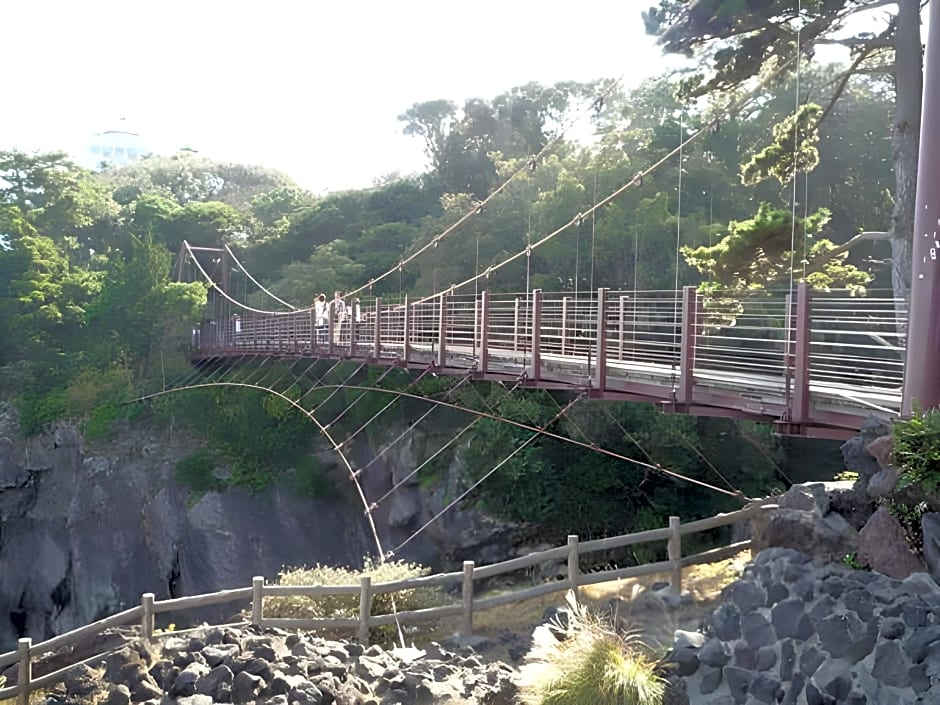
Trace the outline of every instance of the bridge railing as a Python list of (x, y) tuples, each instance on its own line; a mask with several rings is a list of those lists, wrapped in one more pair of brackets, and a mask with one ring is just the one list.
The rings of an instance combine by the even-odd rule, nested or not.
[(811, 309), (811, 332), (809, 361), (814, 380), (848, 386), (861, 386), (885, 389), (900, 389), (903, 384), (904, 360), (904, 338), (907, 322), (907, 303), (881, 292), (871, 292), (867, 297), (850, 297), (841, 292), (829, 294), (818, 292), (813, 294)]
[[(776, 509), (770, 498), (753, 503), (741, 510), (683, 523), (678, 516), (671, 516), (667, 527), (606, 538), (580, 541), (578, 535), (570, 535), (564, 545), (489, 565), (478, 566), (472, 561), (465, 561), (461, 571), (373, 584), (368, 576), (363, 576), (358, 585), (307, 585), (301, 586), (267, 585), (263, 577), (254, 577), (250, 587), (156, 601), (154, 593), (143, 594), (139, 605), (82, 627), (35, 644), (28, 637), (19, 639), (17, 649), (0, 655), (0, 672), (17, 663), (16, 684), (0, 689), (0, 700), (15, 697), (17, 705), (28, 705), (30, 692), (63, 681), (71, 669), (79, 665), (99, 662), (108, 653), (98, 653), (37, 677), (33, 673), (33, 665), (45, 655), (96, 636), (108, 629), (131, 624), (140, 625), (140, 638), (148, 642), (160, 637), (155, 628), (155, 615), (236, 602), (250, 602), (250, 623), (263, 628), (349, 630), (364, 645), (368, 645), (370, 628), (381, 626), (422, 622), (459, 617), (459, 637), (472, 636), (475, 613), (565, 590), (575, 590), (588, 585), (661, 573), (669, 573), (671, 587), (678, 595), (682, 589), (682, 572), (685, 567), (724, 560), (750, 548), (752, 542), (745, 540), (691, 555), (682, 555), (682, 537), (754, 519), (759, 513)], [(286, 618), (265, 616), (264, 601), (266, 597), (304, 596), (312, 599), (336, 595), (359, 596), (359, 617)], [(372, 615), (372, 604), (374, 595), (460, 584), (460, 601), (453, 604), (390, 614)], [(582, 573), (580, 556), (599, 551), (608, 551), (638, 544), (666, 542), (667, 560), (623, 568)], [(545, 564), (564, 565), (566, 578), (487, 597), (476, 594), (475, 582)]]
[(448, 295), (426, 301), (365, 301), (356, 316), (316, 327), (311, 310), (272, 314), (247, 310), (232, 316), (214, 299), (206, 309), (212, 314), (194, 334), (194, 347), (209, 354), (265, 353), (283, 355), (317, 355), (472, 370), (483, 374), (524, 375), (534, 384), (546, 382), (591, 387), (600, 395), (618, 391), (682, 405), (704, 404), (774, 416), (796, 427), (809, 422), (839, 426), (874, 409), (889, 415), (900, 410), (906, 312), (905, 304), (876, 291), (865, 297), (852, 297), (843, 292), (814, 292), (801, 283), (791, 292), (699, 292), (690, 286), (681, 291), (633, 291), (490, 293)]

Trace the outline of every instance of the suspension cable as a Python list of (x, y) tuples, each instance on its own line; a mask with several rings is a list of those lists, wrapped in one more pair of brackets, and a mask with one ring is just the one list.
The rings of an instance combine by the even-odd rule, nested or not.
[[(228, 245), (224, 245), (224, 247), (233, 261), (251, 282), (255, 284), (261, 291), (269, 296), (279, 303), (283, 304), (292, 310), (297, 310), (297, 307), (283, 300), (271, 292), (256, 280), (243, 266), (236, 257)], [(247, 299), (247, 282), (246, 284), (246, 301)]]
[[(402, 260), (400, 264), (408, 264), (428, 250), (434, 243), (439, 242), (454, 232), (472, 217), (481, 213), (484, 208), (519, 176), (535, 167), (559, 144), (570, 129), (590, 110), (594, 109), (608, 99), (620, 86), (625, 75), (609, 83), (605, 90), (588, 106), (575, 114), (561, 130), (545, 144), (537, 154), (527, 159), (514, 171), (495, 189), (479, 203), (473, 205), (463, 216), (416, 251)], [(394, 268), (372, 279), (366, 284), (348, 293), (348, 296), (354, 296), (394, 273)]]
[[(537, 432), (546, 437), (551, 438), (649, 469), (675, 479), (683, 481), (729, 496), (737, 497), (737, 494), (685, 475), (656, 464), (644, 462), (607, 449), (574, 439), (524, 423), (502, 418), (494, 414), (459, 406), (455, 404), (394, 390), (367, 387), (359, 385), (337, 385), (352, 389), (370, 389), (379, 393), (394, 394), (404, 397), (425, 401), (439, 406), (456, 410), (490, 419), (528, 431)], [(144, 401), (180, 390), (171, 389), (142, 396), (130, 401)], [(257, 386), (227, 382), (213, 382), (189, 387), (188, 389), (215, 386), (233, 385), (238, 386)]]
[(393, 555), (409, 543), (448, 511), (455, 506), (517, 454), (526, 448), (533, 442), (556, 421), (564, 415), (564, 413), (583, 397), (579, 395), (568, 404), (540, 429), (536, 429), (529, 438), (522, 443), (507, 456), (432, 517), (397, 546), (393, 550)]
[[(457, 284), (453, 284), (444, 292), (418, 299), (415, 303), (424, 303), (473, 283), (477, 279), (488, 276), (548, 242), (577, 224), (580, 219), (607, 205), (631, 187), (641, 187), (644, 177), (657, 170), (679, 153), (680, 149), (687, 146), (711, 130), (714, 123), (713, 121), (695, 132), (685, 139), (680, 146), (674, 149), (647, 168), (616, 189), (589, 209), (587, 213), (578, 213), (571, 220), (557, 228), (522, 250), (487, 268), (482, 274), (471, 277)], [(752, 92), (736, 101), (723, 111), (725, 115), (735, 114), (757, 98), (757, 91), (767, 85), (785, 71), (796, 58), (792, 57), (780, 64), (776, 71), (762, 79)]]

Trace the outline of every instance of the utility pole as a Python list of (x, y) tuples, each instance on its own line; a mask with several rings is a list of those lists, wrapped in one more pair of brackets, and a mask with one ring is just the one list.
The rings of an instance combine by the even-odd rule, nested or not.
[(912, 259), (912, 274), (904, 385), (902, 401), (902, 416), (908, 417), (916, 407), (926, 410), (940, 406), (940, 135), (937, 130), (940, 126), (940, 0), (932, 0), (930, 4), (922, 115), (921, 120)]

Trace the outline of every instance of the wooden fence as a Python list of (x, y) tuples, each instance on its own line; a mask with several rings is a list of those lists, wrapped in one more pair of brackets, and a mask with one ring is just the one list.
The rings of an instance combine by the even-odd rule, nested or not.
[[(28, 705), (29, 692), (61, 682), (69, 670), (79, 665), (100, 661), (105, 654), (97, 654), (36, 678), (32, 676), (32, 661), (58, 648), (71, 645), (110, 628), (135, 623), (140, 625), (140, 637), (148, 641), (155, 639), (155, 614), (211, 606), (244, 600), (251, 600), (251, 625), (288, 629), (348, 629), (357, 633), (359, 642), (367, 646), (370, 628), (384, 625), (413, 623), (460, 616), (459, 637), (472, 636), (474, 613), (568, 589), (574, 590), (587, 585), (669, 571), (671, 588), (679, 594), (682, 586), (682, 568), (722, 560), (750, 547), (749, 540), (687, 556), (682, 556), (682, 537), (751, 519), (758, 512), (773, 509), (777, 506), (760, 502), (740, 510), (682, 524), (679, 517), (671, 516), (668, 527), (602, 539), (579, 541), (578, 535), (569, 535), (566, 545), (493, 564), (477, 567), (473, 561), (464, 562), (462, 571), (406, 579), (372, 585), (370, 576), (362, 576), (359, 585), (307, 585), (301, 586), (267, 585), (263, 577), (254, 577), (250, 587), (157, 601), (153, 593), (143, 593), (140, 605), (36, 644), (29, 638), (18, 639), (18, 649), (0, 655), (0, 672), (18, 662), (17, 685), (0, 689), (0, 699), (17, 697), (17, 705)], [(338, 595), (359, 596), (359, 618), (275, 618), (264, 616), (263, 602), (265, 597), (284, 596), (304, 596), (312, 598)], [(420, 588), (444, 587), (461, 584), (461, 603), (382, 615), (371, 615), (372, 601), (376, 595)], [(667, 560), (626, 568), (587, 573), (580, 573), (580, 555), (655, 541), (667, 541)], [(562, 563), (567, 562), (567, 579), (483, 598), (474, 596), (474, 582), (545, 563)]]

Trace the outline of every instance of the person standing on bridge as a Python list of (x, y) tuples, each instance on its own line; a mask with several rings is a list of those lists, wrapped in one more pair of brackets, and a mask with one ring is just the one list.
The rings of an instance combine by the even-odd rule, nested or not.
[(328, 312), (328, 306), (326, 300), (325, 294), (320, 293), (314, 301), (314, 316), (316, 331), (316, 341), (318, 345), (327, 342)]

